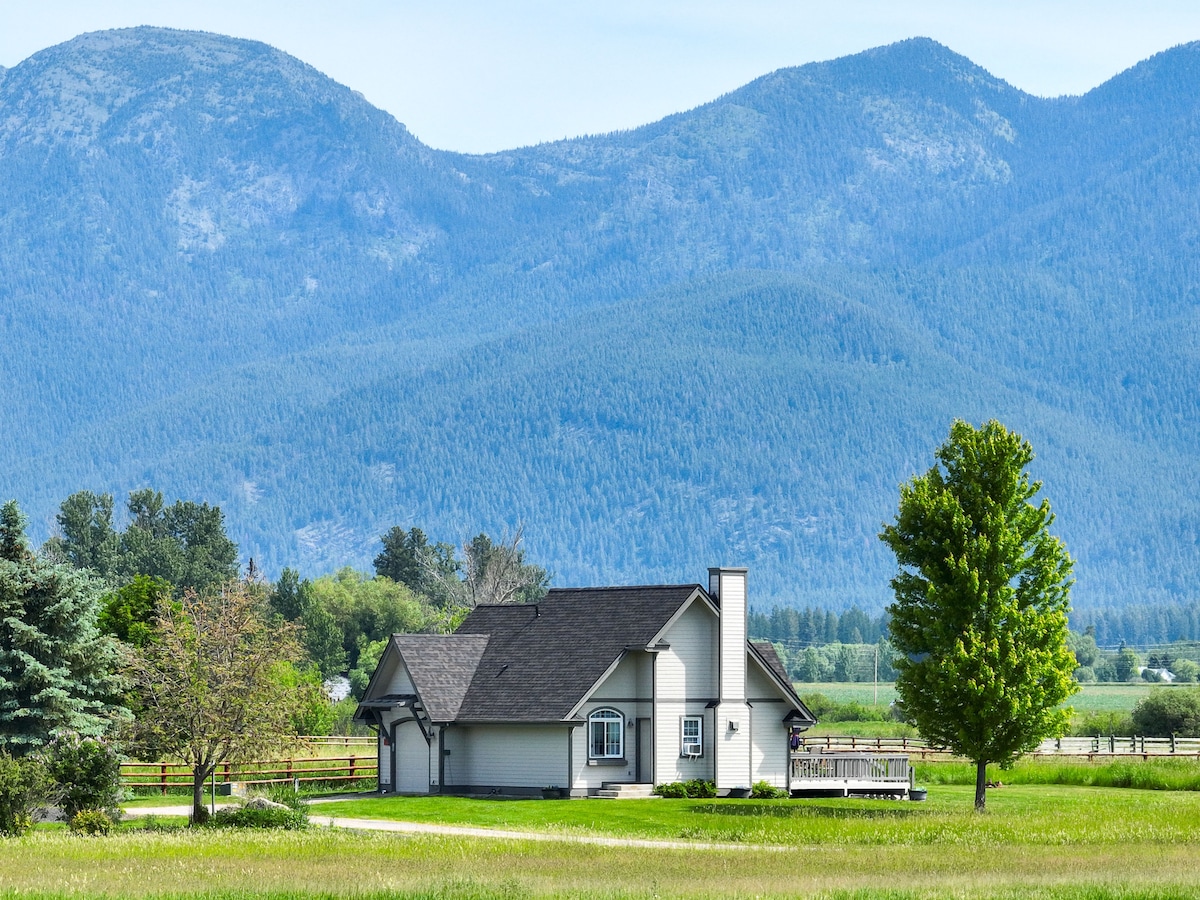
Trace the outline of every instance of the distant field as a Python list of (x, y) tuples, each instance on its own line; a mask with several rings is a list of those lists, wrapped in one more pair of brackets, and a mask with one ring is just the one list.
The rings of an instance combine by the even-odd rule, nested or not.
[[(1083, 685), (1079, 693), (1068, 702), (1077, 712), (1115, 712), (1131, 710), (1138, 700), (1146, 696), (1156, 686), (1146, 683), (1099, 683)], [(813, 693), (821, 693), (833, 700), (843, 703), (855, 701), (869, 706), (875, 702), (876, 690), (872, 683), (796, 683), (795, 688), (801, 696)], [(879, 683), (877, 691), (878, 705), (887, 706), (896, 698), (894, 683)]]
[[(1074, 709), (1076, 722), (1087, 714), (1128, 713), (1137, 702), (1159, 686), (1143, 683), (1097, 683), (1083, 685), (1081, 691), (1072, 697), (1068, 703)], [(819, 693), (838, 703), (856, 702), (868, 707), (876, 705), (886, 709), (896, 698), (895, 686), (891, 683), (853, 683), (828, 682), (824, 683), (796, 683), (795, 688), (802, 697)], [(896, 722), (838, 722), (828, 721), (819, 723), (809, 733), (814, 736), (829, 735), (847, 735), (870, 737), (914, 737), (915, 733), (911, 726)], [(1186, 685), (1167, 689), (1184, 689)]]

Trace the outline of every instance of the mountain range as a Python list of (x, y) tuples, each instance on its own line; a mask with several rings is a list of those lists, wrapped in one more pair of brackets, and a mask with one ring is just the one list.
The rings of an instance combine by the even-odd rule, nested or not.
[(776, 71), (706, 105), (633, 130), (474, 156), (433, 150), (349, 88), (267, 45), (204, 33), (141, 28), (87, 34), (0, 71), (0, 473), (0, 492), (21, 502), (39, 538), (52, 533), (58, 503), (76, 489), (124, 494), (141, 486), (220, 505), (243, 555), (271, 573), (288, 564), (311, 576), (347, 563), (367, 568), (389, 526), (418, 526), (440, 541), (523, 530), (528, 558), (551, 569), (559, 586), (696, 580), (710, 564), (750, 565), (753, 603), (879, 609), (895, 564), (875, 535), (895, 513), (899, 483), (928, 468), (953, 419), (999, 419), (1033, 442), (1033, 468), (1076, 565), (1078, 609), (1194, 598), (1200, 567), (1200, 44), (1176, 46), (1077, 98), (1028, 96), (932, 40), (914, 39), (838, 60)]

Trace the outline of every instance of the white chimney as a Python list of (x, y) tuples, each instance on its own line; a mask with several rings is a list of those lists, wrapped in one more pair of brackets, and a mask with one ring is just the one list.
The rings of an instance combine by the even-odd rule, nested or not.
[(719, 609), (719, 645), (718, 704), (715, 710), (715, 774), (718, 793), (725, 794), (732, 790), (747, 789), (751, 786), (751, 753), (750, 710), (746, 699), (747, 568), (709, 568), (709, 593), (716, 599)]

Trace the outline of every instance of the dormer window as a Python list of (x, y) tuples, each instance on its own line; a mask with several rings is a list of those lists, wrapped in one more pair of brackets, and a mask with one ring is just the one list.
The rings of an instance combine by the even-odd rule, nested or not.
[(619, 759), (624, 757), (624, 716), (616, 710), (609, 708), (602, 708), (592, 712), (588, 717), (589, 759)]

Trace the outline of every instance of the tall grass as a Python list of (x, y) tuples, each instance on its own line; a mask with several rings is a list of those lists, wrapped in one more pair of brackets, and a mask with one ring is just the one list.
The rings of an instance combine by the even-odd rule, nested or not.
[[(1015, 785), (1064, 785), (1088, 787), (1129, 788), (1162, 791), (1200, 791), (1200, 760), (1193, 758), (1178, 759), (1162, 758), (1092, 761), (1081, 759), (1039, 757), (1022, 759), (1007, 771), (993, 765), (988, 768), (988, 779)], [(970, 762), (918, 762), (914, 766), (919, 783), (931, 785), (975, 785), (976, 769)]]

